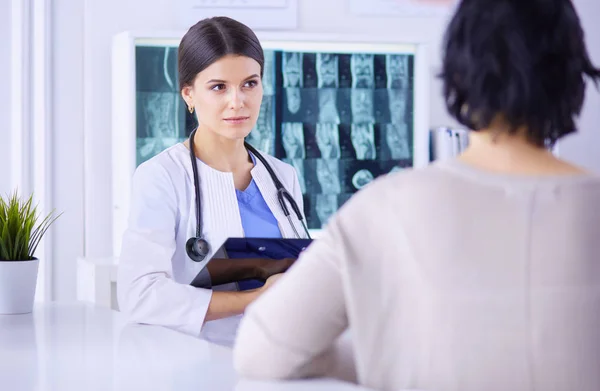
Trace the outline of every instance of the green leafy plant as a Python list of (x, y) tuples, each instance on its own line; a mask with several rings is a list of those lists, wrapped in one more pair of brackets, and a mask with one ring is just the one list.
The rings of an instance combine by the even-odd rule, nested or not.
[(6, 198), (0, 197), (0, 261), (23, 261), (35, 259), (34, 255), (38, 245), (48, 229), (56, 220), (60, 216), (54, 216), (54, 211), (48, 215), (38, 224), (39, 216), (38, 218), (37, 207), (33, 205), (33, 195), (26, 200), (20, 198), (16, 192)]

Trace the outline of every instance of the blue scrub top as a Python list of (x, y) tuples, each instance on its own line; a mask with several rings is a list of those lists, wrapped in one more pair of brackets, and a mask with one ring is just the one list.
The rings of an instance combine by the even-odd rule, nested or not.
[[(236, 190), (236, 194), (241, 217), (242, 225), (244, 231), (245, 237), (256, 238), (281, 238), (282, 236), (276, 219), (266, 203), (253, 178), (249, 185), (244, 191)], [(249, 153), (255, 165), (256, 160), (253, 154)]]
[[(242, 222), (245, 237), (254, 238), (281, 238), (282, 236), (276, 219), (266, 203), (253, 178), (249, 185), (244, 191), (236, 190), (236, 194)], [(256, 289), (264, 284), (258, 280), (239, 281), (238, 288), (242, 291)], [(249, 154), (256, 165), (256, 159), (252, 153)]]

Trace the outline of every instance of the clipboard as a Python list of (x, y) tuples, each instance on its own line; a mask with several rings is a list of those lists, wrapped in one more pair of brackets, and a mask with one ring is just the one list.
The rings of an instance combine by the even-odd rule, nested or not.
[[(270, 273), (284, 272), (312, 242), (312, 239), (255, 238), (228, 238), (192, 281), (190, 285), (195, 287), (226, 291), (241, 291), (261, 288)], [(257, 278), (260, 273), (263, 278)]]

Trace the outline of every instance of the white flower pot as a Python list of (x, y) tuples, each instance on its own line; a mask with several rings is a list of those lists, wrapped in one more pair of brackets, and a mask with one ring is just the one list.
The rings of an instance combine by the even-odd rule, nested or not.
[(35, 259), (27, 261), (0, 261), (0, 314), (20, 314), (29, 313), (33, 311), (34, 298), (36, 289), (39, 260)]

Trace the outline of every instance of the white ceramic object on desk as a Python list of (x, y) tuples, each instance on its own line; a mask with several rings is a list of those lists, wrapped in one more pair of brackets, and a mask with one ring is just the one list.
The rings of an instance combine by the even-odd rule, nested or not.
[(117, 310), (118, 306), (116, 294), (116, 285), (118, 269), (118, 258), (114, 257), (94, 258), (84, 258), (77, 259), (77, 299), (82, 302), (91, 303), (100, 306)]
[(0, 314), (23, 314), (32, 312), (34, 301), (39, 263), (38, 259), (24, 261), (0, 261)]

